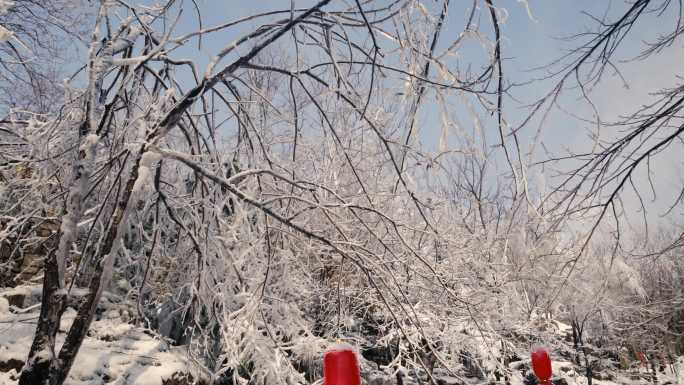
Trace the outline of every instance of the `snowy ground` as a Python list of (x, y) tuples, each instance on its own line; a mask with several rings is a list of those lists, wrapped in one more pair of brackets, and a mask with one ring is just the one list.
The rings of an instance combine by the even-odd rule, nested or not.
[[(102, 314), (93, 323), (67, 380), (67, 385), (183, 385), (192, 383), (192, 379), (199, 379), (201, 383), (207, 383), (206, 379), (191, 361), (182, 347), (172, 347), (155, 333), (127, 323), (124, 308), (105, 296)], [(40, 289), (34, 286), (0, 290), (0, 385), (16, 385), (18, 372), (28, 352), (35, 328), (38, 315)], [(556, 348), (550, 348), (553, 361), (554, 385), (588, 385), (583, 370), (567, 360), (567, 353), (570, 348), (562, 339), (570, 327), (555, 321)], [(600, 375), (603, 380), (594, 379), (591, 385), (652, 384), (651, 375), (644, 368), (618, 369), (616, 363), (604, 360)], [(684, 385), (684, 356), (658, 373), (657, 384)], [(452, 377), (442, 370), (435, 370), (435, 379), (441, 384), (449, 385), (464, 384), (490, 384), (490, 380), (474, 378)], [(510, 381), (510, 385), (524, 385), (530, 368), (529, 358), (509, 364), (514, 374)], [(376, 366), (360, 358), (365, 378), (371, 379), (369, 383), (394, 384), (390, 382), (371, 381), (378, 374), (384, 380), (394, 378), (389, 369), (381, 371), (372, 369)], [(58, 336), (57, 349), (61, 346), (65, 332), (73, 321), (76, 314), (74, 309), (68, 308), (63, 317)], [(405, 385), (417, 383), (410, 375), (404, 381)], [(525, 357), (521, 348), (520, 356)]]
[[(583, 385), (588, 385), (587, 379), (584, 375), (583, 371), (578, 369), (573, 363), (565, 361), (560, 361), (555, 358), (552, 364), (554, 374), (553, 379), (554, 384)], [(592, 385), (624, 385), (628, 384), (633, 385), (652, 385), (653, 383), (649, 372), (644, 369), (638, 369), (631, 371), (611, 371), (610, 374), (615, 378), (612, 380), (604, 380), (592, 379)], [(673, 365), (669, 366), (662, 372), (658, 372), (657, 384), (664, 385), (668, 384), (677, 385), (684, 385), (684, 359), (680, 357), (679, 361)], [(511, 380), (511, 385), (523, 385), (524, 381), (522, 376), (516, 376)]]
[[(172, 347), (149, 331), (129, 325), (123, 321), (118, 311), (110, 310), (93, 323), (90, 332), (79, 352), (66, 384), (71, 385), (157, 385), (182, 384), (190, 381), (174, 381), (190, 375), (196, 378), (200, 377), (182, 349)], [(38, 309), (35, 305), (22, 309), (9, 305), (6, 296), (13, 291), (0, 291), (0, 385), (14, 385), (17, 381), (17, 374), (28, 353), (38, 317)], [(74, 309), (68, 308), (62, 320), (57, 344), (59, 349), (63, 341), (64, 333), (73, 321), (76, 314)]]

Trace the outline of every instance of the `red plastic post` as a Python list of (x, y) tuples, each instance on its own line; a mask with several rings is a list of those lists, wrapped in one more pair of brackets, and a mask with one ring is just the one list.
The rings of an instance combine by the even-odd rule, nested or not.
[(541, 385), (549, 385), (551, 384), (550, 380), (552, 375), (552, 370), (551, 361), (548, 353), (545, 348), (541, 347), (533, 347), (531, 354), (532, 368), (536, 376), (539, 380)]
[(637, 354), (636, 355), (639, 360), (641, 364), (644, 368), (648, 368), (648, 365), (646, 356), (643, 352), (639, 351), (635, 353)]
[(344, 344), (337, 344), (328, 349), (324, 355), (323, 370), (324, 368), (324, 385), (361, 385), (358, 363), (355, 352), (351, 346)]

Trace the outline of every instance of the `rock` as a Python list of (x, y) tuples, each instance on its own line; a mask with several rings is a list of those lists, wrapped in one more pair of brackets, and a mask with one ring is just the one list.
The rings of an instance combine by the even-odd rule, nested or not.
[(521, 361), (523, 360), (516, 352), (512, 352), (506, 356), (504, 360), (505, 364), (508, 365), (515, 362)]
[(516, 370), (524, 372), (530, 369), (530, 363), (526, 361), (514, 361), (516, 362), (512, 362), (508, 365), (510, 369)]
[(569, 385), (567, 381), (563, 378), (559, 378), (555, 379), (551, 379), (553, 380), (551, 381), (553, 385)]
[(12, 370), (16, 370), (14, 371), (19, 372), (23, 366), (24, 362), (20, 360), (12, 358), (10, 358), (4, 361), (0, 361), (0, 372), (9, 372)]
[(40, 303), (41, 291), (41, 287), (37, 286), (19, 286), (0, 292), (0, 296), (6, 299), (9, 305), (18, 308), (23, 309), (31, 306)]
[(25, 254), (18, 272), (13, 279), (15, 284), (23, 284), (28, 282), (35, 276), (43, 269), (45, 254), (40, 254), (29, 253)]
[(25, 301), (25, 294), (21, 293), (14, 293), (7, 295), (5, 298), (10, 306), (12, 306), (18, 308), (23, 308), (23, 305)]
[(391, 363), (394, 359), (398, 353), (398, 341), (396, 346), (391, 345), (387, 346), (365, 346), (361, 348), (361, 353), (363, 357), (367, 360), (375, 363), (378, 367), (387, 365)]
[[(35, 279), (43, 268), (44, 260), (50, 249), (56, 247), (58, 240), (55, 234), (59, 231), (60, 222), (53, 220), (43, 220), (39, 223), (29, 221), (24, 227), (16, 229), (21, 235), (17, 238), (11, 238), (4, 242), (0, 242), (0, 260), (5, 261), (11, 258), (10, 263), (11, 268), (9, 272), (0, 277), (0, 281), (3, 286), (10, 286), (21, 285), (37, 279)], [(19, 249), (19, 252), (14, 252), (15, 249)]]
[(574, 361), (574, 360), (576, 356), (576, 352), (572, 351), (568, 349), (560, 349), (555, 353), (557, 354), (564, 359), (568, 361)]
[(535, 375), (530, 372), (526, 375), (525, 376), (523, 382), (524, 385), (538, 385), (539, 383)]
[(192, 375), (186, 373), (176, 372), (170, 378), (162, 379), (162, 385), (206, 385), (206, 383), (202, 381), (197, 382), (193, 379)]

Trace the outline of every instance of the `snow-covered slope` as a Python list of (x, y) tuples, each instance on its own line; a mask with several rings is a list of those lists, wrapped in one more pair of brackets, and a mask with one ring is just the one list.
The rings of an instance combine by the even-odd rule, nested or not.
[[(208, 377), (189, 357), (185, 348), (171, 346), (154, 332), (127, 323), (129, 308), (106, 293), (97, 319), (93, 323), (67, 380), (67, 385), (174, 385), (209, 384)], [(15, 385), (24, 360), (27, 356), (36, 325), (40, 291), (37, 286), (24, 286), (0, 291), (0, 385)], [(584, 367), (574, 363), (577, 352), (572, 347), (567, 337), (571, 327), (557, 321), (549, 321), (553, 327), (539, 333), (544, 333), (552, 360), (554, 385), (588, 385)], [(630, 368), (624, 367), (595, 346), (588, 345), (589, 359), (596, 364), (591, 385), (640, 384), (653, 384), (653, 374), (632, 360)], [(411, 371), (400, 366), (386, 366), (369, 360), (358, 354), (364, 383), (388, 385), (397, 384), (397, 370), (404, 385), (430, 382), (425, 371)], [(450, 369), (435, 368), (432, 376), (438, 384), (449, 385), (506, 383), (502, 376), (497, 383), (492, 373), (496, 368), (488, 369), (486, 362), (476, 363), (483, 369), (474, 376), (464, 364)], [(513, 359), (508, 365), (507, 381), (511, 385), (523, 385), (534, 384), (525, 342), (514, 347)], [(657, 374), (657, 384), (684, 385), (684, 357), (680, 357), (677, 361), (661, 367)], [(303, 351), (310, 351), (308, 366), (320, 376), (321, 360), (326, 341), (322, 340), (318, 344), (294, 349), (300, 357)], [(75, 310), (68, 308), (63, 317), (57, 341), (57, 349), (61, 346), (66, 331), (75, 318)], [(476, 349), (467, 353), (473, 357), (477, 356)]]
[[(67, 380), (66, 385), (178, 385), (192, 383), (193, 379), (204, 380), (197, 368), (186, 355), (183, 348), (172, 347), (149, 330), (139, 328), (125, 322), (117, 309), (108, 309), (93, 323), (88, 336), (85, 340)], [(16, 294), (16, 289), (0, 292), (0, 385), (12, 385), (16, 384), (21, 366), (27, 356), (35, 329), (38, 309), (34, 304), (22, 309), (10, 305), (6, 296)], [(66, 331), (73, 321), (76, 314), (74, 309), (68, 308), (63, 317), (57, 340), (57, 349), (61, 346)]]

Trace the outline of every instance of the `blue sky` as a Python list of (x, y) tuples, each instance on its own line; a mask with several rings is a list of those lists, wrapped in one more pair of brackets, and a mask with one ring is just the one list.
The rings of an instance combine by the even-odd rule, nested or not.
[[(587, 12), (594, 15), (606, 15), (610, 20), (625, 11), (630, 5), (621, 0), (494, 0), (494, 4), (506, 11), (501, 11), (503, 40), (502, 49), (505, 77), (519, 83), (541, 77), (545, 72), (531, 70), (552, 62), (579, 43), (564, 41), (559, 38), (596, 28), (596, 22), (581, 12)], [(590, 93), (604, 120), (609, 121), (633, 110), (652, 99), (649, 93), (678, 84), (676, 76), (684, 59), (684, 53), (679, 42), (661, 54), (640, 62), (616, 62), (630, 85), (626, 89), (619, 77), (607, 72), (604, 81)], [(542, 140), (547, 148), (555, 152), (561, 152), (568, 149), (579, 152), (591, 145), (588, 135), (593, 126), (557, 109), (544, 121)], [(257, 13), (276, 10), (289, 10), (291, 2), (287, 0), (196, 0), (200, 8), (204, 27), (215, 25)], [(280, 19), (285, 16), (278, 15), (247, 22), (239, 27), (204, 36), (202, 49), (198, 51), (197, 40), (173, 53), (175, 58), (187, 57), (196, 61), (201, 75), (207, 61), (220, 49), (245, 33), (253, 30), (267, 21)], [(618, 53), (617, 59), (629, 59), (638, 54), (645, 41), (652, 41), (661, 33), (669, 32), (674, 26), (677, 16), (671, 12), (658, 17), (651, 15), (641, 18)], [(677, 153), (668, 153), (653, 163), (660, 177), (655, 179), (656, 189), (664, 194), (653, 203), (660, 212), (672, 202), (661, 197), (671, 195), (682, 185), (681, 162)], [(539, 81), (510, 90), (517, 101), (507, 97), (504, 106), (505, 115), (515, 127), (525, 115), (524, 104), (533, 102), (550, 90), (553, 81)], [(435, 147), (441, 130), (433, 95), (428, 94), (418, 124), (421, 128), (420, 141), (427, 147)], [(437, 51), (446, 47), (463, 28), (467, 9), (473, 3), (465, 0), (451, 0), (448, 17)], [(570, 90), (559, 99), (565, 111), (587, 118), (593, 118), (592, 110)], [(197, 17), (190, 1), (185, 0), (184, 13), (177, 27), (176, 35), (198, 29)], [(486, 54), (480, 46), (466, 45), (459, 53), (464, 61), (482, 61)], [(494, 116), (481, 115), (491, 145), (498, 142)], [(537, 128), (535, 123), (521, 133), (525, 152)], [(328, 9), (337, 9), (354, 4), (352, 0), (333, 0)], [(483, 31), (492, 35), (487, 13), (483, 12), (480, 21)], [(427, 0), (423, 2), (433, 14), (437, 14), (441, 1)], [(295, 7), (304, 8), (317, 2), (310, 0), (295, 0)], [(627, 195), (625, 203), (636, 214), (635, 197)], [(616, 133), (607, 129), (602, 132), (606, 138), (614, 137)], [(246, 53), (248, 46), (238, 48), (237, 54)], [(533, 183), (545, 179), (533, 176)], [(502, 159), (497, 159), (500, 169)], [(639, 178), (645, 180), (645, 172)], [(231, 55), (223, 64), (231, 60)]]
[[(544, 72), (531, 70), (551, 62), (579, 43), (564, 41), (559, 38), (596, 28), (596, 22), (581, 12), (599, 16), (606, 15), (610, 20), (631, 6), (622, 1), (592, 0), (502, 0), (493, 2), (498, 7), (505, 9), (500, 15), (507, 15), (502, 25), (504, 68), (506, 77), (520, 83), (543, 76)], [(616, 62), (630, 85), (627, 89), (618, 76), (609, 72), (602, 83), (590, 94), (604, 121), (614, 120), (621, 114), (628, 113), (651, 99), (649, 93), (677, 84), (676, 75), (684, 58), (680, 46), (675, 46), (660, 55), (641, 62)], [(573, 150), (578, 152), (588, 148), (592, 144), (587, 135), (594, 126), (557, 109), (552, 112), (544, 123), (542, 140), (547, 148), (553, 151)], [(212, 25), (260, 12), (290, 9), (290, 0), (261, 0), (241, 1), (198, 0), (205, 25)], [(641, 18), (618, 53), (617, 58), (622, 60), (637, 56), (645, 41), (652, 41), (661, 33), (667, 32), (674, 27), (675, 15), (670, 12), (658, 17), (651, 15)], [(520, 103), (510, 99), (505, 100), (505, 114), (515, 127), (525, 115), (524, 104), (532, 102), (549, 91), (553, 81), (539, 81), (527, 86), (512, 88), (511, 93)], [(213, 53), (245, 32), (254, 29), (266, 20), (280, 19), (281, 15), (246, 23), (241, 27), (209, 36), (204, 41), (204, 59), (197, 58), (196, 44), (191, 50), (194, 59), (204, 63)], [(664, 177), (655, 179), (657, 191), (673, 192), (682, 185), (681, 162), (676, 156), (666, 154), (653, 164)], [(453, 41), (455, 34), (462, 30), (466, 11), (471, 2), (452, 0), (446, 24), (437, 51)], [(419, 124), (422, 128), (420, 139), (427, 147), (435, 146), (441, 125), (429, 100), (423, 108)], [(558, 100), (566, 112), (593, 119), (592, 109), (571, 90)], [(484, 123), (493, 145), (497, 140), (493, 117), (482, 115)], [(195, 15), (185, 14), (178, 31), (197, 29)], [(465, 61), (483, 54), (481, 47), (465, 46), (461, 53)], [(537, 128), (536, 123), (520, 134), (526, 149)], [(635, 197), (626, 195), (625, 205), (636, 213)], [(425, 1), (425, 5), (436, 14), (441, 2)], [(346, 6), (354, 2), (333, 1), (328, 10)], [(311, 6), (315, 1), (295, 0), (295, 8)], [(653, 206), (661, 210), (671, 202), (658, 198)], [(483, 17), (481, 23), (483, 30), (488, 32), (489, 21)], [(603, 133), (607, 139), (617, 134), (605, 128)]]

